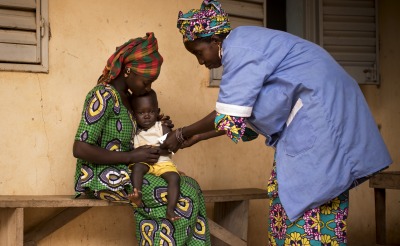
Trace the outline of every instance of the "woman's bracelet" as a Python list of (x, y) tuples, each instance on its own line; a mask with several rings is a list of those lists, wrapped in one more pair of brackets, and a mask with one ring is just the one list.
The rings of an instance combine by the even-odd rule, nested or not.
[(176, 138), (179, 143), (181, 144), (186, 140), (183, 135), (183, 131), (182, 128), (178, 128), (175, 133)]

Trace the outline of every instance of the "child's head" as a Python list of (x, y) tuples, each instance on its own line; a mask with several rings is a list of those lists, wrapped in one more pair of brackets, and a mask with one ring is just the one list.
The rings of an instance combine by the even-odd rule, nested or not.
[(160, 110), (158, 106), (157, 96), (154, 90), (150, 90), (148, 93), (141, 95), (135, 96), (137, 95), (132, 95), (130, 102), (133, 110), (134, 115), (138, 124), (140, 128), (146, 130), (150, 128), (155, 124), (158, 119), (159, 114)]

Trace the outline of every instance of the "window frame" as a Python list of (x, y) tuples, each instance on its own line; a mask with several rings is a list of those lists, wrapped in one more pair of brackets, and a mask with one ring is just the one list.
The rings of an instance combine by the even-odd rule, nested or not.
[[(49, 73), (49, 39), (50, 35), (49, 24), (49, 15), (48, 0), (35, 0), (36, 7), (34, 8), (35, 12), (35, 20), (36, 30), (35, 34), (36, 38), (36, 42), (35, 46), (37, 50), (37, 62), (12, 61), (0, 61), (0, 71), (34, 72)], [(29, 6), (29, 1), (21, 0), (2, 0), (0, 7), (3, 9), (8, 9), (12, 10), (25, 9), (28, 4)], [(5, 32), (18, 32), (18, 28), (14, 28), (1, 28)], [(21, 51), (25, 43), (12, 43), (2, 42), (8, 45), (14, 45), (16, 46), (21, 45)], [(3, 58), (5, 60), (8, 58)]]
[[(360, 38), (358, 37), (359, 41), (354, 41), (356, 45), (350, 46), (343, 45), (342, 48), (348, 49), (346, 53), (339, 54), (332, 51), (329, 47), (324, 45), (324, 40), (328, 38), (328, 35), (324, 36), (324, 32), (328, 31), (324, 29), (324, 3), (328, 4), (343, 3), (348, 4), (350, 8), (355, 8), (352, 4), (356, 6), (368, 2), (367, 0), (363, 1), (355, 1), (317, 0), (303, 0), (303, 15), (301, 20), (297, 20), (298, 27), (288, 29), (292, 29), (297, 30), (296, 34), (300, 33), (301, 37), (306, 39), (319, 45), (328, 51), (347, 72), (361, 85), (380, 85), (379, 66), (379, 39), (378, 16), (378, 0), (374, 0), (368, 1), (374, 4), (373, 10), (374, 14), (373, 17), (369, 14), (370, 19), (374, 18), (374, 22), (361, 23), (360, 27), (364, 25), (374, 25), (374, 52), (364, 53), (360, 56), (370, 57), (374, 55), (375, 59), (366, 58), (362, 60), (358, 57), (351, 61), (340, 58), (346, 56), (353, 55), (357, 57), (357, 53), (351, 48), (360, 49), (372, 48), (372, 46), (367, 47), (360, 44)], [(340, 42), (345, 43), (345, 38), (338, 36), (332, 38), (338, 41), (337, 45), (340, 50)], [(372, 12), (371, 8), (368, 10), (360, 8), (359, 13), (368, 12)], [(357, 24), (357, 22), (352, 22), (348, 21), (348, 26)], [(331, 12), (336, 7), (329, 7), (326, 8)], [(362, 16), (360, 13), (358, 17), (366, 17), (367, 15)], [(286, 0), (289, 2), (298, 0)], [(329, 25), (336, 24), (331, 22)], [(351, 12), (351, 9), (350, 9), (346, 12)], [(341, 25), (345, 26), (347, 25), (342, 23)], [(357, 31), (362, 31), (362, 28), (361, 28)], [(345, 27), (343, 33), (346, 32)]]

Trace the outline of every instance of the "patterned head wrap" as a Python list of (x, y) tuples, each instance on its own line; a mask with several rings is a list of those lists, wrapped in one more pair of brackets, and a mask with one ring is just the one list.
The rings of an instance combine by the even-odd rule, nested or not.
[(103, 71), (103, 73), (99, 80), (99, 83), (108, 83), (117, 77), (121, 72), (122, 67), (129, 68), (136, 74), (151, 79), (156, 79), (159, 75), (163, 58), (158, 51), (158, 44), (153, 32), (146, 33), (146, 37), (141, 38), (131, 39), (122, 45), (116, 48), (116, 52), (107, 60), (107, 64)]
[(210, 0), (204, 0), (201, 5), (200, 9), (193, 9), (184, 15), (181, 10), (178, 15), (178, 19), (177, 26), (179, 30), (183, 35), (184, 42), (188, 41), (192, 41), (198, 38), (206, 37), (215, 34), (228, 33), (231, 29), (227, 14), (225, 12), (221, 7), (221, 5), (218, 1)]

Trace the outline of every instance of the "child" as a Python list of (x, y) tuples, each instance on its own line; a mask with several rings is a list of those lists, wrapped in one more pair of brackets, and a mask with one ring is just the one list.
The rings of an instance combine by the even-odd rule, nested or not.
[[(159, 149), (160, 156), (156, 164), (150, 165), (143, 162), (135, 163), (131, 166), (132, 174), (133, 193), (128, 195), (129, 199), (139, 207), (142, 203), (141, 199), (142, 197), (141, 188), (143, 180), (143, 176), (147, 173), (162, 177), (168, 184), (168, 197), (167, 212), (166, 216), (168, 220), (174, 221), (181, 218), (175, 214), (174, 210), (180, 194), (180, 175), (175, 165), (171, 159), (171, 152), (166, 149)], [(138, 96), (132, 96), (130, 101), (134, 116), (138, 125), (138, 131), (134, 137), (134, 147), (136, 148), (146, 145), (150, 145), (156, 148), (160, 146), (159, 138), (171, 131), (171, 129), (161, 124), (161, 122), (157, 121), (160, 109), (158, 107), (157, 95), (153, 89), (146, 94)]]

